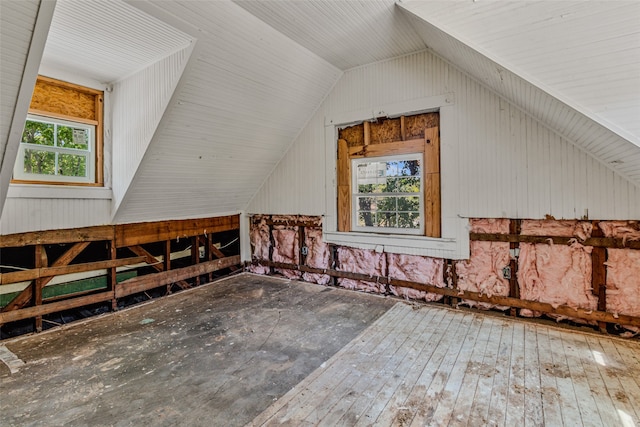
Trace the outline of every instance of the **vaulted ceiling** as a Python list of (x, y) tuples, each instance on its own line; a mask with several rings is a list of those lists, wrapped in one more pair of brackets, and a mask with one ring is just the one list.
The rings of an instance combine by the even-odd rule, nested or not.
[[(132, 221), (233, 212), (244, 208), (345, 70), (421, 50), (431, 50), (639, 185), (640, 175), (640, 1), (528, 1), (516, 2), (472, 1), (314, 0), (157, 1), (153, 0), (100, 1), (59, 0), (44, 54), (43, 66), (59, 70), (72, 62), (58, 61), (72, 48), (77, 68), (92, 79), (109, 84), (194, 41), (196, 45), (177, 90), (139, 166), (115, 215), (115, 221)], [(99, 17), (117, 13), (92, 33), (83, 23), (81, 9), (92, 8)], [(2, 148), (7, 140), (4, 133), (9, 97), (3, 97)], [(4, 48), (9, 36), (3, 32), (3, 53), (24, 49), (24, 43)], [(133, 53), (126, 62), (119, 56), (122, 49)], [(30, 14), (35, 8), (15, 5)]]

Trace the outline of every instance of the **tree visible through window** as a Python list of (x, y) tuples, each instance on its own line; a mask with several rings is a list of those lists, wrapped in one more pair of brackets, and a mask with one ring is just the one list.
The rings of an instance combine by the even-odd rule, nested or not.
[(421, 233), (423, 228), (422, 190), (421, 154), (403, 156), (392, 156), (384, 158), (358, 159), (352, 160), (353, 180), (355, 211), (353, 229), (359, 229), (372, 227), (388, 231)]
[(24, 129), (21, 144), (20, 152), (23, 158), (22, 171), (17, 171), (16, 176), (27, 179), (39, 179), (38, 175), (69, 177), (74, 177), (93, 182), (91, 163), (91, 154), (95, 131), (95, 126), (78, 124), (52, 119), (39, 119), (33, 116), (29, 116)]

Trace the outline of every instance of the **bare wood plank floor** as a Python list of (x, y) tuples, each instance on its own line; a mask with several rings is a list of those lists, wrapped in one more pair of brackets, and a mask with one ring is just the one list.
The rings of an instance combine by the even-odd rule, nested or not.
[(302, 426), (422, 426), (469, 426), (486, 425), (511, 426), (640, 426), (640, 342), (562, 329), (545, 325), (432, 306), (419, 307), (400, 302), (325, 363), (251, 422), (248, 426), (279, 425)]

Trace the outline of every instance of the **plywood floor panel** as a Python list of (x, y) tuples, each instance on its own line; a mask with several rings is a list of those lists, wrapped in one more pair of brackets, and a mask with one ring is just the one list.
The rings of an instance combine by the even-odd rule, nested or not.
[(357, 338), (253, 421), (249, 426), (274, 425), (406, 426), (410, 425), (459, 426), (493, 425), (498, 426), (581, 426), (640, 425), (638, 410), (640, 406), (640, 342), (563, 329), (557, 327), (436, 306), (418, 306), (400, 302)]

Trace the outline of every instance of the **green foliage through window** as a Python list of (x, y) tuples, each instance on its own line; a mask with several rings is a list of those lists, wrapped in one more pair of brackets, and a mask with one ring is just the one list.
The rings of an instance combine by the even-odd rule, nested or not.
[(398, 159), (392, 158), (377, 160), (356, 160), (354, 164), (356, 173), (355, 174), (356, 223), (358, 227), (392, 228), (399, 229), (421, 229), (421, 160), (415, 156), (411, 158)]
[[(91, 149), (94, 127), (88, 125), (71, 123), (62, 120), (48, 119), (34, 119), (30, 117), (26, 122), (23, 131), (21, 145), (22, 149), (22, 165), (17, 171), (22, 173), (20, 177), (29, 179), (40, 179), (36, 176), (67, 177), (85, 179), (89, 178), (89, 168), (92, 158)], [(24, 175), (36, 175), (31, 178)]]

